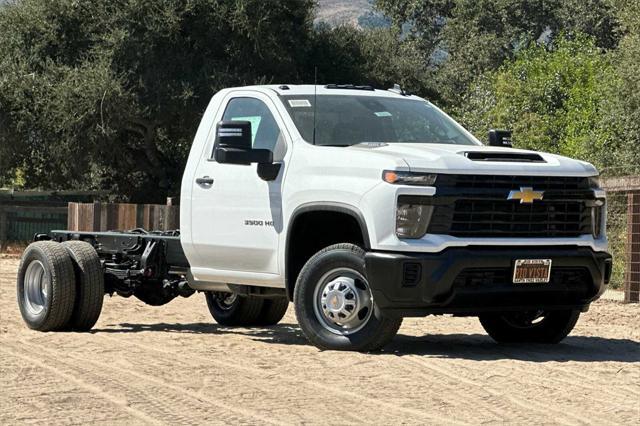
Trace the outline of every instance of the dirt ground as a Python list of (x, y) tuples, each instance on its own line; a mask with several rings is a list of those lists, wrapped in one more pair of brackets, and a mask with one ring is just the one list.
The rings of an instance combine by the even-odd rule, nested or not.
[(106, 298), (102, 316), (92, 333), (40, 333), (28, 330), (22, 321), (15, 301), (15, 281), (18, 259), (5, 256), (0, 259), (0, 424), (32, 423), (51, 424), (237, 423), (250, 424), (350, 423), (393, 424), (478, 424), (483, 423), (640, 424), (640, 307), (599, 300), (580, 320), (572, 335), (559, 345), (506, 346), (494, 344), (484, 333), (476, 319), (441, 317), (406, 319), (396, 339), (380, 354), (322, 352), (307, 344), (296, 323), (292, 308), (279, 326), (253, 329), (220, 327), (211, 320), (202, 295), (181, 299), (159, 308), (148, 307), (135, 299)]

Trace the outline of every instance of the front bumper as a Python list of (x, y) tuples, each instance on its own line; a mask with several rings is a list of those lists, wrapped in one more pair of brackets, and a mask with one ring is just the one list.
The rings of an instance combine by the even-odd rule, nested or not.
[[(393, 316), (422, 316), (430, 314), (443, 314), (476, 315), (482, 312), (495, 312), (540, 309), (587, 309), (590, 303), (601, 295), (611, 275), (611, 256), (606, 252), (597, 252), (585, 247), (507, 247), (480, 247), (450, 248), (438, 253), (428, 253), (368, 252), (365, 257), (367, 274), (376, 304), (385, 314)], [(551, 282), (544, 284), (512, 284), (513, 265), (516, 259), (552, 259)]]

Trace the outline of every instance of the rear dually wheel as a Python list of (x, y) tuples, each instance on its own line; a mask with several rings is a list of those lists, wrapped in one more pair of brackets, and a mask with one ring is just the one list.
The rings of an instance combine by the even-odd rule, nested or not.
[(105, 291), (103, 272), (99, 256), (92, 245), (83, 241), (66, 241), (61, 244), (68, 252), (71, 258), (74, 267), (76, 287), (76, 295), (73, 313), (66, 328), (77, 331), (88, 331), (94, 326), (98, 319), (102, 309)]
[(75, 274), (72, 261), (66, 249), (59, 243), (48, 241), (39, 241), (29, 245), (23, 254), (18, 272), (17, 285), (17, 298), (22, 317), (29, 328), (40, 331), (50, 331), (62, 329), (68, 324), (73, 312), (76, 290)]

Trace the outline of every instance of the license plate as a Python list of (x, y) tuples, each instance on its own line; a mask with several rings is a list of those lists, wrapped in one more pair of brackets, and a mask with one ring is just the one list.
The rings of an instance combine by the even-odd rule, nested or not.
[(552, 259), (517, 259), (515, 262), (513, 277), (513, 284), (534, 283), (549, 283), (550, 277)]

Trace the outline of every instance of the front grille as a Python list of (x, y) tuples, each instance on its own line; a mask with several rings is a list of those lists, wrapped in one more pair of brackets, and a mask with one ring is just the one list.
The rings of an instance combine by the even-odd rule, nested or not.
[[(578, 177), (465, 175), (438, 175), (436, 196), (432, 197), (426, 202), (435, 206), (427, 231), (430, 234), (440, 234), (461, 237), (511, 237), (532, 238), (575, 237), (592, 233), (593, 192), (590, 188), (589, 178)], [(518, 190), (523, 187), (529, 187), (539, 191), (544, 191), (544, 199), (526, 203), (507, 199), (511, 190)]]
[(454, 201), (453, 205), (442, 205), (436, 206), (427, 232), (433, 234), (443, 234), (462, 237), (573, 237), (585, 234), (590, 234), (592, 229), (591, 212), (591, 207), (587, 207), (583, 201), (537, 201), (532, 204), (521, 204), (517, 201), (511, 200), (500, 200), (462, 199)]
[(480, 175), (439, 175), (437, 179), (438, 186), (458, 188), (504, 189), (517, 189), (521, 187), (532, 187), (538, 190), (585, 190), (590, 189), (590, 185), (589, 178), (585, 177), (527, 176)]

